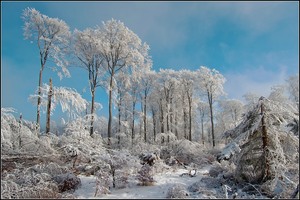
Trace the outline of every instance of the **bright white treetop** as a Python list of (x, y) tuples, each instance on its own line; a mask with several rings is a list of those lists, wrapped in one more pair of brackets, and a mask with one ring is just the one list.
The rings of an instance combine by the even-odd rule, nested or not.
[(149, 56), (148, 55), (149, 46), (145, 43), (143, 45), (140, 38), (133, 32), (125, 26), (122, 22), (113, 19), (106, 22), (103, 22), (103, 26), (97, 28), (98, 33), (100, 38), (98, 42), (101, 51), (101, 55), (105, 58), (107, 66), (106, 66), (110, 74), (113, 74), (121, 69), (121, 68), (129, 66), (133, 68), (130, 70), (140, 70), (141, 68), (146, 69), (144, 68), (150, 69), (152, 64)]
[[(65, 87), (53, 87), (53, 98), (51, 102), (51, 114), (55, 109), (57, 104), (61, 104), (62, 112), (67, 112), (70, 118), (75, 118), (79, 116), (82, 112), (86, 111), (86, 109), (89, 104), (86, 100), (82, 98), (80, 94), (74, 89)], [(42, 108), (46, 108), (47, 104), (48, 97), (49, 85), (45, 84), (44, 83), (42, 88), (41, 86), (41, 97), (42, 101), (41, 102)], [(39, 95), (35, 94), (29, 96), (29, 100), (33, 102), (35, 102), (38, 96)]]
[(225, 77), (216, 70), (214, 69), (210, 69), (204, 66), (201, 66), (200, 69), (197, 70), (198, 74), (199, 84), (199, 89), (203, 91), (206, 94), (208, 91), (211, 96), (212, 94), (212, 99), (214, 99), (219, 96), (224, 95), (225, 95), (225, 93), (223, 89), (223, 86), (226, 80)]
[[(51, 18), (47, 16), (42, 14), (34, 8), (26, 8), (23, 13), (22, 18), (24, 20), (25, 24), (23, 28), (24, 30), (24, 35), (25, 39), (29, 39), (29, 40), (37, 42), (40, 53), (41, 58), (42, 66), (44, 66), (48, 58), (51, 58), (55, 64), (61, 68), (63, 74), (62, 74), (59, 70), (58, 74), (61, 79), (64, 73), (65, 76), (69, 77), (70, 74), (67, 68), (68, 62), (64, 58), (70, 39), (70, 33), (68, 25), (64, 21), (57, 18)], [(52, 67), (53, 71), (57, 71), (57, 67)]]

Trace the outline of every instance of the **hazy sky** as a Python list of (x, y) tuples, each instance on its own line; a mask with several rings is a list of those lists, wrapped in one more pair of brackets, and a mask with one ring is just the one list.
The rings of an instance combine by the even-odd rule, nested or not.
[[(100, 25), (105, 21), (113, 18), (121, 21), (151, 47), (149, 52), (153, 61), (153, 69), (157, 71), (161, 68), (172, 68), (176, 70), (184, 68), (194, 70), (203, 65), (220, 71), (226, 77), (225, 90), (229, 98), (234, 98), (242, 100), (245, 93), (250, 92), (265, 96), (269, 94), (271, 86), (284, 83), (288, 76), (299, 73), (299, 2), (147, 2), (60, 2), (1, 2), (1, 107), (11, 107), (16, 108), (18, 113), (22, 112), (25, 120), (36, 120), (36, 106), (28, 101), (28, 96), (37, 89), (40, 65), (38, 49), (36, 44), (24, 39), (23, 34), (23, 22), (21, 18), (23, 10), (27, 7), (32, 7), (49, 17), (63, 19), (70, 27), (72, 32), (75, 28), (82, 30)], [(88, 76), (85, 70), (77, 68), (70, 68), (72, 78), (65, 78), (61, 80), (49, 69), (45, 69), (43, 76), (43, 82), (47, 82), (52, 77), (54, 86), (64, 86), (74, 88), (85, 98), (90, 101), (91, 97), (88, 91)], [(96, 101), (103, 105), (103, 109), (97, 112), (100, 115), (108, 116), (107, 95), (102, 87), (96, 90)], [(60, 119), (59, 106), (53, 114), (53, 119)], [(45, 115), (41, 114), (41, 122), (45, 121)]]

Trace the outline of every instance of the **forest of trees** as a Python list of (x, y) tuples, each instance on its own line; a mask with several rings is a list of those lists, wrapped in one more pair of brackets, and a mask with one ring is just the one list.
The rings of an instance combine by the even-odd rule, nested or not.
[[(153, 177), (154, 171), (163, 173), (175, 165), (191, 170), (187, 174), (191, 177), (197, 177), (197, 170), (209, 164), (210, 170), (202, 179), (189, 187), (190, 194), (200, 191), (205, 181), (206, 193), (213, 188), (219, 190), (213, 197), (223, 197), (223, 189), (227, 198), (230, 187), (236, 190), (229, 195), (250, 198), (253, 193), (259, 197), (296, 197), (299, 187), (299, 164), (299, 74), (289, 76), (282, 85), (273, 85), (270, 94), (263, 98), (250, 91), (243, 96), (245, 101), (228, 98), (224, 87), (226, 79), (219, 71), (202, 65), (195, 70), (183, 69), (178, 70), (168, 69), (152, 70), (153, 65), (148, 45), (120, 21), (111, 19), (93, 28), (87, 28), (82, 31), (76, 29), (72, 32), (69, 27), (63, 20), (49, 17), (32, 8), (26, 8), (22, 14), (24, 25), (23, 29), (25, 38), (35, 43), (39, 51), (40, 66), (35, 66), (39, 69), (38, 84), (35, 93), (29, 96), (29, 100), (37, 107), (35, 122), (13, 116), (15, 108), (1, 108), (1, 151), (4, 175), (1, 179), (1, 197), (9, 198), (13, 196), (33, 198), (73, 197), (63, 192), (79, 187), (80, 180), (75, 174), (93, 175), (97, 176), (95, 197), (99, 193), (106, 193), (111, 188), (126, 187), (130, 178), (137, 177), (143, 186), (155, 184)], [(56, 67), (51, 67), (61, 79), (64, 76), (71, 78), (72, 71), (70, 66), (82, 68), (89, 84), (90, 100), (85, 99), (73, 88), (55, 86), (51, 80), (43, 80), (43, 73), (47, 73), (49, 60), (55, 63)], [(103, 97), (98, 95), (101, 89), (105, 90), (108, 96), (108, 118), (97, 115), (97, 110), (103, 106), (96, 101)], [(59, 130), (51, 118), (58, 104), (67, 114), (67, 118), (62, 120), (63, 127)], [(167, 197), (176, 198), (177, 186), (172, 186), (168, 192)], [(46, 113), (46, 126), (44, 132), (40, 120), (42, 113)], [(70, 181), (62, 185), (62, 179)], [(24, 166), (24, 170), (19, 170), (20, 166)], [(188, 193), (182, 192), (183, 198)], [(138, 162), (142, 157), (143, 163)]]
[[(71, 33), (68, 26), (63, 20), (46, 16), (33, 8), (26, 8), (22, 16), (25, 24), (24, 29), (25, 38), (36, 42), (39, 49), (41, 67), (40, 65), (39, 81), (37, 94), (31, 96), (37, 97), (37, 129), (40, 125), (40, 107), (47, 104), (47, 95), (48, 91), (43, 88), (42, 76), (48, 59), (54, 60), (58, 67), (57, 71), (60, 77), (72, 75), (67, 66), (76, 66), (84, 68), (87, 72), (91, 97), (91, 102), (85, 100), (77, 101), (72, 100), (72, 96), (77, 99), (79, 94), (74, 95), (75, 91), (70, 88), (65, 90), (64, 96), (60, 91), (60, 97), (54, 95), (62, 105), (69, 103), (73, 108), (69, 108), (69, 112), (78, 111), (76, 116), (90, 121), (85, 127), (90, 130), (90, 135), (94, 135), (94, 123), (96, 115), (95, 97), (97, 97), (96, 89), (100, 86), (107, 91), (109, 99), (109, 111), (106, 135), (102, 134), (109, 142), (111, 137), (119, 133), (124, 133), (133, 140), (138, 134), (146, 142), (154, 142), (159, 133), (173, 133), (178, 140), (183, 138), (193, 141), (199, 141), (203, 144), (209, 142), (214, 146), (220, 135), (225, 131), (237, 125), (246, 107), (241, 101), (234, 99), (227, 99), (223, 88), (226, 78), (217, 70), (204, 66), (194, 71), (184, 69), (176, 71), (171, 69), (161, 69), (157, 72), (153, 70), (151, 57), (148, 53), (149, 46), (142, 42), (140, 38), (121, 22), (113, 19), (106, 22), (94, 28), (88, 28), (83, 31), (75, 30)], [(300, 76), (292, 76), (286, 81), (286, 85), (274, 86), (269, 98), (279, 101), (285, 100), (298, 105), (299, 99), (297, 82)], [(252, 98), (255, 102), (260, 96), (250, 93), (244, 96), (249, 107)], [(114, 118), (112, 110), (113, 104), (117, 109), (117, 117)], [(50, 116), (50, 109), (47, 114)], [(286, 97), (286, 93), (291, 96)], [(47, 132), (52, 130), (48, 128)]]

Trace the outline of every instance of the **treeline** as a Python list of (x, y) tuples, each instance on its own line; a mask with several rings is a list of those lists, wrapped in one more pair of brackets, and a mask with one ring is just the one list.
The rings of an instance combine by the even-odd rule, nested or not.
[[(48, 59), (53, 60), (57, 65), (55, 69), (60, 77), (70, 75), (68, 66), (76, 66), (85, 69), (91, 95), (91, 103), (77, 97), (76, 91), (59, 89), (66, 92), (56, 96), (56, 101), (64, 105), (69, 101), (71, 106), (67, 106), (69, 112), (79, 111), (77, 117), (86, 120), (84, 128), (89, 130), (90, 136), (94, 134), (95, 121), (97, 117), (95, 113), (97, 105), (95, 100), (97, 88), (102, 87), (106, 89), (109, 99), (109, 112), (107, 124), (107, 133), (108, 143), (110, 143), (110, 138), (119, 133), (123, 133), (133, 141), (137, 136), (142, 136), (144, 142), (156, 141), (158, 134), (174, 134), (177, 139), (185, 138), (191, 141), (199, 140), (203, 143), (210, 142), (212, 146), (216, 146), (216, 132), (221, 133), (237, 125), (242, 116), (243, 110), (247, 109), (241, 101), (226, 99), (223, 87), (226, 80), (217, 70), (202, 66), (195, 71), (187, 70), (176, 71), (169, 69), (162, 69), (157, 72), (153, 71), (151, 57), (148, 53), (150, 47), (145, 43), (132, 31), (121, 22), (113, 19), (109, 20), (94, 28), (87, 28), (82, 31), (76, 29), (72, 32), (64, 21), (44, 15), (33, 8), (26, 8), (23, 13), (22, 17), (24, 21), (24, 37), (37, 43), (40, 56), (40, 66), (38, 88), (36, 96), (37, 106), (37, 129), (40, 129), (40, 111), (43, 104), (43, 94), (48, 93), (43, 86), (42, 76)], [(293, 91), (295, 77), (291, 77), (287, 82), (288, 87), (276, 87), (272, 88), (272, 98), (279, 98), (282, 88), (291, 94), (290, 99), (297, 103), (300, 97), (295, 97), (297, 89)], [(252, 94), (245, 94), (247, 106), (251, 106), (251, 101), (258, 97)], [(114, 121), (112, 110), (114, 105), (117, 109), (117, 115)], [(48, 113), (50, 117), (51, 107), (50, 101)], [(48, 122), (47, 132), (50, 132), (50, 126)], [(80, 99), (80, 103), (73, 98)], [(75, 110), (70, 111), (73, 105)]]

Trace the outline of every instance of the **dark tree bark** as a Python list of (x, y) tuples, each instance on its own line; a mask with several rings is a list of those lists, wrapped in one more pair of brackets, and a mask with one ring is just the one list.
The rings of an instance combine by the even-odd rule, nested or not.
[[(41, 68), (39, 74), (39, 78), (38, 93), (37, 108), (37, 117), (36, 128), (39, 133), (40, 127), (40, 114), (41, 100), (41, 96), (40, 98), (41, 93), (42, 79), (42, 74), (44, 67), (43, 63), (42, 62), (41, 60)], [(42, 61), (42, 58), (41, 59)]]
[(135, 137), (135, 131), (134, 133), (135, 125), (135, 110), (136, 100), (134, 99), (132, 103), (132, 145)]
[(108, 127), (108, 143), (110, 146), (110, 140), (112, 132), (112, 97), (113, 81), (113, 77), (114, 73), (112, 70), (112, 74), (110, 78), (109, 93), (109, 112)]
[(192, 96), (191, 98), (188, 94), (189, 109), (189, 140), (192, 141)]
[(270, 162), (268, 158), (268, 139), (267, 130), (265, 122), (264, 107), (263, 102), (261, 102), (261, 111), (262, 119), (261, 118), (262, 125), (262, 139), (263, 147), (262, 145), (263, 151), (265, 162), (265, 168), (264, 179), (266, 179), (270, 178)]
[(163, 114), (164, 116), (163, 112), (162, 99), (160, 99), (160, 119), (161, 133), (164, 133), (164, 119)]
[(144, 113), (143, 117), (144, 125), (144, 141), (147, 142), (147, 93), (145, 90), (144, 103)]
[(155, 115), (155, 111), (153, 107), (152, 107), (151, 111), (152, 109), (152, 113), (153, 127), (153, 135), (154, 133), (153, 137), (154, 135), (154, 141), (156, 141), (156, 124)]
[(210, 119), (211, 123), (211, 127), (212, 143), (214, 148), (215, 146), (215, 142), (214, 127), (213, 114), (213, 110), (212, 103), (213, 105), (212, 99), (213, 101), (212, 97), (212, 94), (207, 90), (208, 99), (210, 111)]
[(90, 132), (90, 136), (92, 136), (94, 131), (94, 125), (93, 127), (94, 121), (94, 109), (95, 111), (94, 106), (95, 92), (95, 88), (93, 88), (92, 91), (92, 98), (91, 113), (91, 119)]
[(52, 83), (52, 79), (50, 77), (49, 83), (50, 89), (49, 87), (48, 95), (47, 110), (46, 128), (46, 134), (49, 134), (50, 132), (50, 121), (51, 105), (51, 100), (53, 93)]
[(203, 117), (201, 120), (201, 124), (202, 138), (202, 143), (204, 146), (204, 130)]

